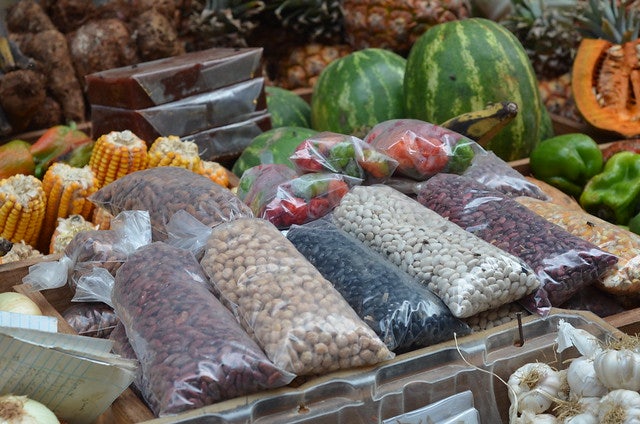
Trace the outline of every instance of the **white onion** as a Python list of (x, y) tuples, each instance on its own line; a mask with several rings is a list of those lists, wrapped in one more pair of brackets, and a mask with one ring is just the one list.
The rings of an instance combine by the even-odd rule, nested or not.
[(60, 422), (53, 412), (41, 403), (25, 396), (5, 395), (0, 398), (0, 422), (3, 424), (60, 424)]
[(0, 294), (0, 311), (3, 311), (17, 313), (32, 315), (42, 315), (42, 312), (36, 303), (27, 296), (21, 293), (15, 292), (4, 292)]

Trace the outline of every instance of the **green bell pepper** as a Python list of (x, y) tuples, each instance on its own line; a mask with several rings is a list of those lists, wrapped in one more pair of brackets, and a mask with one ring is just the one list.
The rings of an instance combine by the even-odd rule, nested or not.
[(627, 225), (633, 216), (639, 212), (640, 206), (640, 154), (624, 151), (615, 154), (607, 161), (602, 172), (594, 177), (587, 183), (579, 200), (582, 207), (588, 212), (613, 223), (621, 225)]
[(579, 198), (585, 185), (589, 179), (602, 171), (603, 167), (603, 155), (596, 142), (585, 134), (573, 133), (556, 136), (542, 141), (534, 148), (530, 155), (530, 165), (533, 175), (537, 178), (576, 198)]

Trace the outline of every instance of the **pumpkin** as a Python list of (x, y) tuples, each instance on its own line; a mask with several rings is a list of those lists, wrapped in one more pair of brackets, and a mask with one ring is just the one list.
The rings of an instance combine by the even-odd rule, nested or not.
[(604, 39), (584, 38), (578, 48), (572, 70), (572, 86), (576, 107), (587, 122), (596, 128), (615, 132), (626, 137), (640, 135), (640, 39), (632, 40), (622, 44), (616, 44)]

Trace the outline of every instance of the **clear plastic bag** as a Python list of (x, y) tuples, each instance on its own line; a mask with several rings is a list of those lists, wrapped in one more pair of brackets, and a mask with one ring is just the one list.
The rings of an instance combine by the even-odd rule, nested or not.
[(224, 400), (286, 385), (293, 379), (294, 375), (280, 369), (270, 362), (256, 343), (242, 328), (228, 309), (210, 292), (207, 279), (195, 257), (188, 251), (173, 247), (161, 242), (155, 242), (136, 250), (117, 272), (112, 294), (112, 301), (117, 315), (124, 325), (128, 339), (141, 365), (142, 381), (139, 387), (146, 401), (157, 416), (164, 416), (198, 408)]
[(486, 151), (484, 154), (474, 156), (470, 166), (461, 174), (463, 175), (511, 197), (522, 196), (527, 196), (543, 200), (548, 200), (548, 196), (537, 185), (526, 179), (523, 175), (513, 168), (506, 162), (490, 151)]
[(337, 205), (342, 197), (353, 185), (360, 184), (361, 180), (343, 174), (324, 172), (317, 172), (300, 175), (283, 165), (271, 164), (266, 164), (251, 168), (244, 172), (239, 182), (238, 197), (252, 208), (254, 216), (266, 219), (280, 229), (285, 229), (294, 224), (303, 224), (325, 216)]
[(530, 295), (525, 304), (528, 310), (544, 315), (548, 312), (550, 306), (558, 306), (570, 298), (573, 294), (596, 281), (616, 264), (618, 257), (579, 237), (573, 235), (529, 210), (508, 196), (467, 177), (451, 174), (440, 174), (423, 183), (417, 201), (471, 233), (505, 251), (519, 258), (535, 270), (542, 284), (536, 292)]
[(355, 136), (328, 132), (321, 132), (308, 138), (301, 143), (290, 157), (291, 161), (299, 171), (304, 173), (311, 172), (326, 172), (342, 174), (363, 180), (367, 184), (384, 182), (393, 174), (398, 165), (398, 161), (379, 151)]
[(63, 255), (59, 260), (40, 262), (29, 267), (29, 272), (23, 279), (23, 283), (27, 284), (36, 290), (43, 290), (61, 287), (67, 284), (74, 294), (72, 301), (85, 301), (90, 302), (101, 301), (90, 293), (86, 293), (77, 288), (87, 276), (94, 273), (96, 269), (103, 269), (114, 276), (116, 272), (130, 254), (138, 248), (151, 242), (151, 225), (148, 211), (123, 211), (113, 218), (110, 230), (87, 230), (77, 233), (66, 247)]
[(640, 293), (640, 236), (631, 232), (626, 229), (601, 219), (581, 209), (574, 209), (548, 202), (526, 197), (517, 197), (516, 201), (546, 220), (561, 227), (568, 232), (592, 243), (601, 249), (617, 256), (619, 260), (595, 282), (602, 290), (616, 295), (635, 294)]
[(456, 317), (465, 318), (519, 299), (537, 289), (540, 283), (532, 269), (521, 260), (466, 231), (393, 188), (384, 185), (356, 186), (345, 196), (333, 212), (333, 221), (341, 228), (369, 246), (426, 286), (442, 299)]
[(150, 213), (153, 241), (163, 241), (167, 237), (165, 225), (176, 211), (185, 210), (206, 225), (211, 226), (240, 217), (253, 216), (251, 210), (235, 195), (228, 189), (223, 187), (206, 177), (180, 167), (167, 166), (152, 168), (135, 172), (118, 179), (89, 196), (91, 201), (114, 215), (126, 210), (145, 210)]
[(108, 338), (119, 321), (114, 311), (109, 305), (99, 302), (86, 302), (72, 305), (63, 311), (61, 315), (78, 334), (84, 336), (100, 338)]
[(460, 337), (470, 333), (469, 327), (460, 320), (454, 317), (443, 301), (427, 288), (381, 256), (325, 218), (300, 226), (292, 226), (287, 233), (287, 237), (294, 245), (334, 286), (358, 314), (378, 335), (393, 352), (401, 353), (453, 339), (455, 334)]
[(397, 161), (396, 174), (422, 181), (440, 172), (446, 172), (461, 173), (468, 167), (476, 153), (484, 151), (478, 144), (458, 133), (430, 123), (413, 119), (396, 119), (382, 122), (373, 127), (365, 137), (364, 141)]
[(341, 295), (274, 225), (263, 219), (255, 218), (244, 218), (222, 224), (212, 229), (201, 263), (210, 280), (215, 293), (232, 310), (243, 327), (252, 335), (276, 366), (298, 375), (311, 375), (324, 374), (332, 371), (376, 364), (394, 356), (376, 334), (356, 313)]

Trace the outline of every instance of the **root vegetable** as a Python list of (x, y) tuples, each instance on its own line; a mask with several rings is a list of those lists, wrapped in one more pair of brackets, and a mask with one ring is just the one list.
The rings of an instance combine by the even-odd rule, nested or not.
[(10, 33), (35, 33), (47, 30), (55, 30), (56, 28), (52, 21), (38, 2), (33, 0), (24, 0), (16, 2), (14, 6), (9, 9), (6, 20), (7, 28)]
[(136, 20), (136, 40), (140, 57), (144, 61), (149, 61), (179, 55), (185, 53), (184, 45), (178, 37), (177, 32), (167, 17), (155, 9), (151, 9), (142, 13)]
[(6, 114), (14, 132), (24, 131), (29, 125), (36, 111), (46, 98), (46, 92), (45, 77), (37, 72), (30, 70), (17, 70), (6, 73), (0, 80), (0, 105)]
[(52, 411), (43, 404), (25, 396), (5, 395), (0, 398), (0, 422), (8, 424), (24, 424), (28, 423), (49, 424), (60, 424), (60, 422)]
[(15, 292), (5, 292), (0, 294), (0, 311), (24, 314), (29, 315), (42, 315), (42, 312), (36, 303), (27, 296), (21, 293)]

